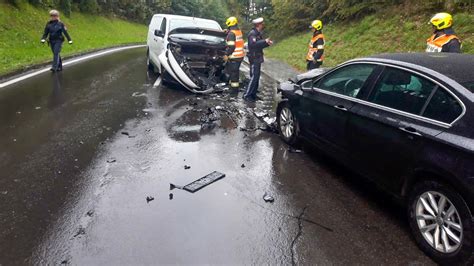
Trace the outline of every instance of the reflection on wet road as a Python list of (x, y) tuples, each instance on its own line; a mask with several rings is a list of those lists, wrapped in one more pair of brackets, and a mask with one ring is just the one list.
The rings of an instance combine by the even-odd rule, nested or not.
[[(82, 265), (101, 264), (230, 264), (314, 264), (380, 264), (431, 263), (418, 249), (411, 239), (401, 211), (367, 184), (316, 152), (291, 153), (275, 134), (259, 130), (242, 130), (261, 126), (238, 96), (227, 93), (205, 96), (196, 96), (167, 85), (154, 88), (144, 72), (144, 50), (138, 49), (107, 56), (67, 68), (63, 74), (40, 76), (0, 92), (0, 118), (1, 124), (0, 179), (0, 264), (29, 262), (43, 264), (69, 263)], [(194, 193), (178, 189), (170, 190), (170, 184), (185, 185), (214, 171), (225, 173), (226, 177)], [(262, 200), (265, 193), (275, 198), (273, 203)], [(264, 86), (273, 86), (272, 80), (263, 80)]]

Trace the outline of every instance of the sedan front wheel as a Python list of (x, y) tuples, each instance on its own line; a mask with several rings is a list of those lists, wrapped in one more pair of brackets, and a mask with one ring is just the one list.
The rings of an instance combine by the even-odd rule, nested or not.
[(280, 134), (281, 138), (288, 144), (293, 145), (297, 143), (298, 139), (298, 122), (291, 109), (288, 104), (284, 103), (280, 110), (278, 113), (278, 127)]

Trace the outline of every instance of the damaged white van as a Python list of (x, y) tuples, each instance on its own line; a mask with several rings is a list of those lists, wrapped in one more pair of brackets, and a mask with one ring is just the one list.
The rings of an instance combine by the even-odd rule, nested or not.
[(218, 22), (212, 20), (182, 16), (162, 14), (155, 14), (150, 22), (147, 43), (148, 68), (153, 71), (160, 73), (163, 80), (170, 81), (175, 81), (194, 93), (208, 93), (213, 91), (218, 87), (222, 87), (224, 82), (227, 80), (227, 76), (224, 72), (225, 65), (224, 58), (226, 51), (226, 34), (222, 29)]

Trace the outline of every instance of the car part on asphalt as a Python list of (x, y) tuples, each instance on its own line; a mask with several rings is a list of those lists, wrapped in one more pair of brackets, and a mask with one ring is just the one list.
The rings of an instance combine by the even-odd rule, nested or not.
[(268, 203), (272, 203), (274, 202), (274, 198), (270, 195), (266, 193), (263, 195), (263, 200)]
[(149, 202), (154, 200), (154, 197), (148, 196), (147, 195), (146, 200), (148, 204)]
[(187, 185), (183, 187), (183, 189), (189, 192), (194, 193), (207, 186), (225, 177), (225, 174), (215, 171), (211, 173)]

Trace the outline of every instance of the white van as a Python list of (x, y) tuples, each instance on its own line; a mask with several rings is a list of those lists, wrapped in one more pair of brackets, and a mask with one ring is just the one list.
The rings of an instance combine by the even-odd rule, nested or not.
[[(164, 77), (171, 77), (176, 81), (193, 92), (199, 93), (208, 92), (211, 87), (222, 81), (220, 80), (225, 63), (223, 59), (225, 54), (225, 34), (218, 22), (206, 19), (182, 16), (162, 14), (158, 14), (153, 16), (149, 26), (147, 44), (148, 48), (147, 52), (148, 64), (149, 69), (159, 73)], [(215, 79), (209, 77), (210, 74), (214, 75)]]

